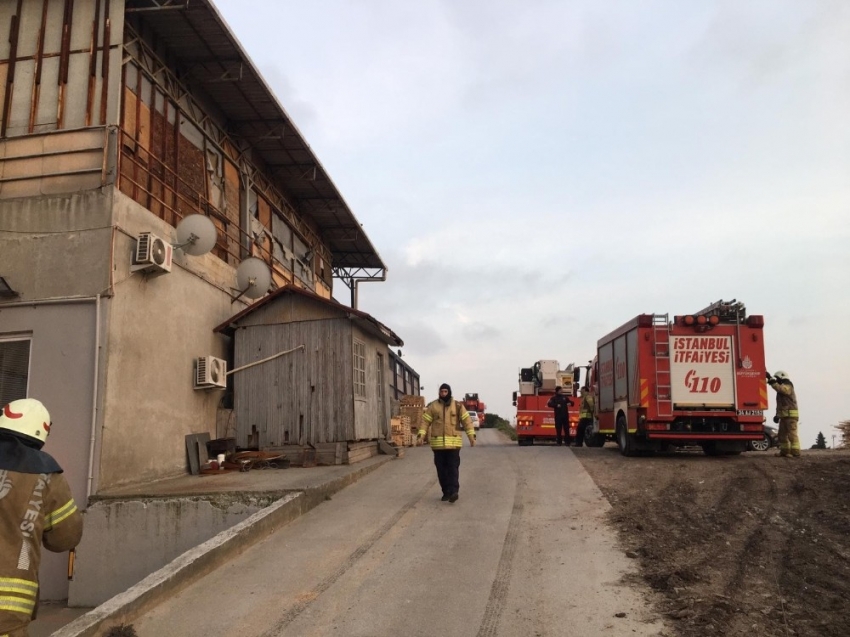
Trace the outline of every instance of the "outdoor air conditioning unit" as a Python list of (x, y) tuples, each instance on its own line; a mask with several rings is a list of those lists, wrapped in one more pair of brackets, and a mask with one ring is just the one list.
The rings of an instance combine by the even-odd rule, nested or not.
[(227, 364), (225, 360), (211, 356), (203, 356), (196, 359), (194, 389), (226, 388), (226, 382)]
[(142, 232), (138, 237), (130, 271), (157, 275), (171, 272), (173, 248), (169, 242), (150, 232)]

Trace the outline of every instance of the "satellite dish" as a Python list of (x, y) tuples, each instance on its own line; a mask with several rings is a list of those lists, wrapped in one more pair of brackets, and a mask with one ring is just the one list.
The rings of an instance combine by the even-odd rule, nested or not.
[(240, 294), (232, 300), (234, 301), (243, 296), (254, 299), (262, 296), (267, 293), (271, 283), (271, 273), (267, 264), (259, 258), (253, 257), (249, 257), (242, 262), (238, 267), (236, 272), (237, 284)]
[(181, 249), (189, 256), (200, 256), (211, 251), (217, 241), (217, 232), (213, 221), (207, 216), (200, 214), (192, 214), (183, 218), (176, 227), (177, 243), (172, 247)]

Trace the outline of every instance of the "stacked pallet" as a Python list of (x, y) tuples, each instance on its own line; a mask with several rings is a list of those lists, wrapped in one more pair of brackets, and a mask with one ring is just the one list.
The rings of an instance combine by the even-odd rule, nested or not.
[(405, 395), (400, 397), (399, 402), (399, 410), (402, 417), (407, 417), (409, 425), (408, 428), (410, 430), (412, 437), (411, 445), (416, 444), (416, 435), (422, 423), (422, 416), (424, 412), (425, 404), (425, 400), (423, 396)]
[(392, 442), (395, 446), (400, 447), (413, 446), (415, 436), (412, 431), (409, 416), (399, 416), (391, 419), (391, 434)]

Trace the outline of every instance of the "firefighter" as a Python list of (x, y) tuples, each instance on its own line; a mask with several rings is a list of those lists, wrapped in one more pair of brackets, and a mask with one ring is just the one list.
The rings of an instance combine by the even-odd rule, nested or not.
[(452, 399), (451, 387), (445, 383), (440, 386), (438, 399), (428, 404), (424, 411), (420, 428), (418, 432), (418, 440), (422, 442), (427, 432), (429, 438), (439, 482), (443, 493), (441, 500), (453, 503), (459, 499), (459, 478), (460, 450), (462, 446), (462, 433), (464, 429), (472, 447), (476, 445), (476, 436), (472, 420), (465, 408), (461, 403)]
[(41, 450), (50, 432), (51, 424), (49, 413), (40, 401), (33, 399), (20, 399), (7, 404), (0, 415), (0, 637), (27, 637), (27, 627), (35, 616), (38, 598), (38, 574), (42, 545), (52, 552), (66, 552), (77, 546), (82, 536), (82, 519), (61, 468), (51, 456)]
[(798, 435), (798, 422), (799, 416), (797, 400), (793, 384), (785, 371), (777, 371), (772, 377), (767, 371), (766, 375), (768, 384), (776, 391), (776, 414), (773, 420), (780, 425), (778, 435), (780, 449), (777, 455), (783, 457), (800, 457), (800, 443)]
[(576, 446), (582, 446), (585, 439), (585, 433), (588, 427), (592, 425), (594, 406), (594, 399), (589, 387), (584, 387), (581, 392), (581, 397), (579, 417), (579, 423), (577, 431), (577, 437)]
[(555, 427), (556, 433), (556, 445), (562, 445), (562, 435), (566, 445), (570, 446), (570, 431), (568, 405), (570, 405), (570, 401), (568, 397), (562, 393), (562, 387), (558, 385), (555, 389), (555, 394), (551, 397), (547, 403), (547, 407), (552, 408), (554, 412)]

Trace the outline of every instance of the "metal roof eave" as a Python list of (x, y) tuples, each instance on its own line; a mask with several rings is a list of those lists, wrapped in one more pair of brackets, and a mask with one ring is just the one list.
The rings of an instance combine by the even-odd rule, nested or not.
[(315, 222), (323, 239), (329, 246), (335, 267), (353, 267), (386, 268), (380, 256), (326, 171), (211, 0), (195, 0), (181, 4), (147, 0), (126, 0), (127, 14), (156, 33), (158, 39), (187, 69), (184, 81), (200, 90), (214, 102), (228, 122), (228, 130), (247, 141), (299, 213)]

